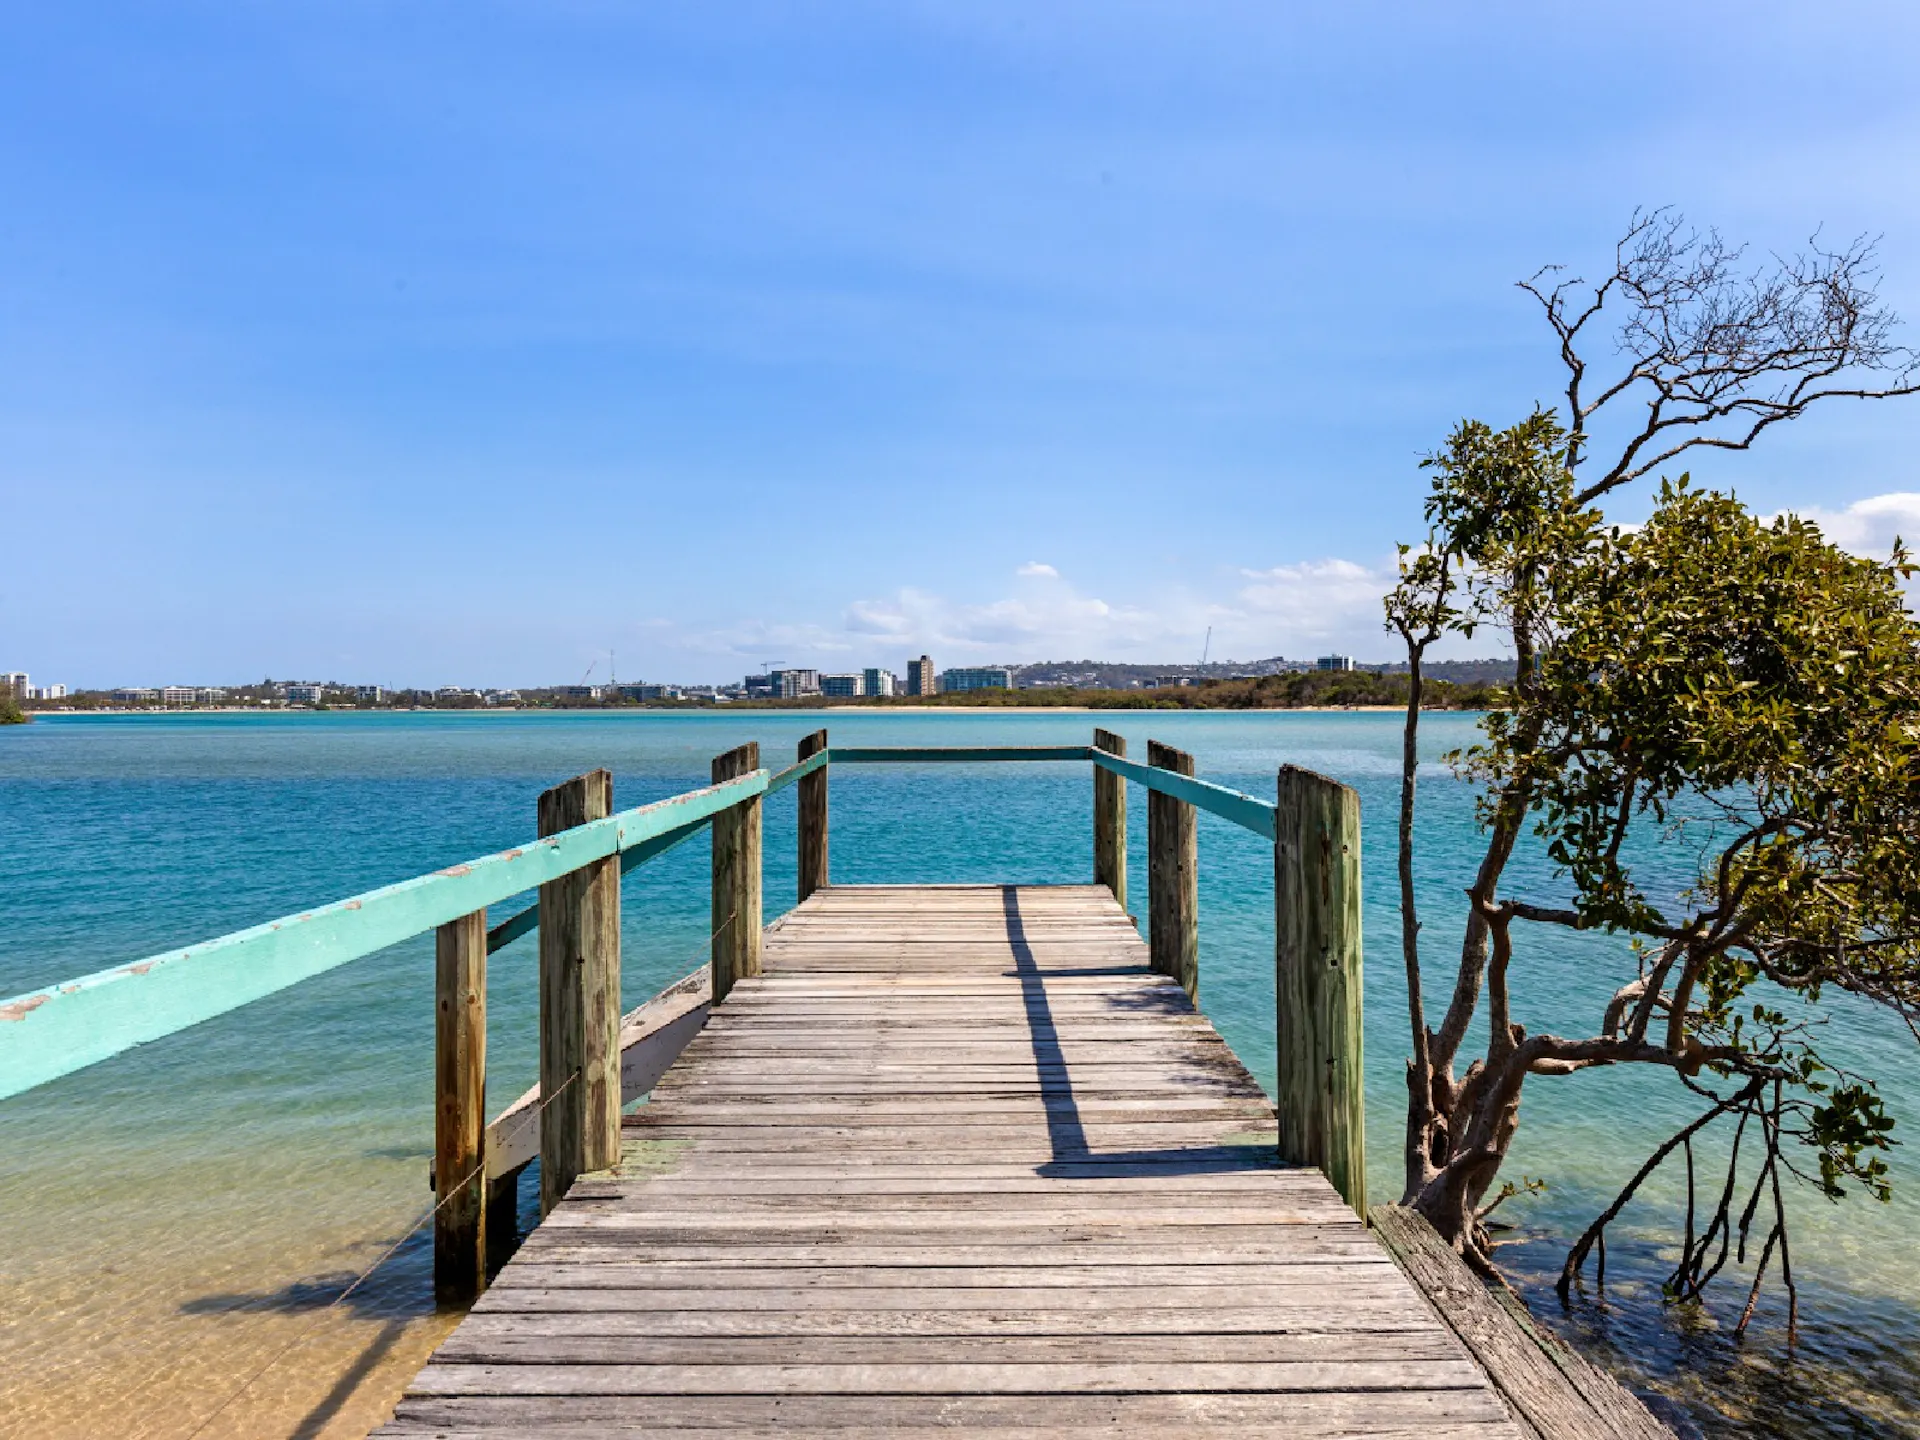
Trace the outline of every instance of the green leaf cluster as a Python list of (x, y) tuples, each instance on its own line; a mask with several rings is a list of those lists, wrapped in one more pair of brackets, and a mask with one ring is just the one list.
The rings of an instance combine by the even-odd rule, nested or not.
[[(1892, 1126), (1869, 1082), (1831, 1070), (1817, 1057), (1809, 1028), (1761, 1005), (1746, 1013), (1750, 988), (1765, 979), (1814, 1003), (1832, 985), (1892, 1008), (1912, 1026), (1920, 1016), (1920, 632), (1901, 588), (1914, 571), (1903, 550), (1886, 563), (1842, 552), (1805, 519), (1757, 517), (1734, 497), (1695, 487), (1686, 476), (1662, 483), (1650, 518), (1637, 528), (1608, 524), (1597, 509), (1579, 503), (1560, 424), (1544, 410), (1505, 431), (1468, 421), (1430, 461), (1429, 543), (1402, 556), (1401, 585), (1387, 602), (1390, 624), (1467, 633), (1490, 624), (1507, 629), (1518, 659), (1516, 683), (1484, 723), (1485, 741), (1454, 758), (1461, 770), (1483, 782), (1482, 820), (1497, 833), (1530, 827), (1571, 892), (1561, 923), (1633, 934), (1643, 979), (1661, 955), (1661, 1033), (1680, 1073), (1765, 1074), (1799, 1090), (1797, 1136), (1820, 1153), (1820, 1187), (1835, 1195), (1848, 1175), (1885, 1194), (1883, 1151)], [(1650, 825), (1700, 857), (1686, 893), (1650, 893), (1633, 871), (1631, 835)]]

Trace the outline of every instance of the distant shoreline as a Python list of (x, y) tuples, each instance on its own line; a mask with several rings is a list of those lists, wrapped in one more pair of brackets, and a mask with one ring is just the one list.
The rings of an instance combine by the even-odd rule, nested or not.
[(386, 707), (375, 709), (339, 708), (175, 707), (164, 709), (106, 707), (27, 711), (36, 718), (101, 716), (162, 718), (181, 715), (300, 716), (454, 715), (462, 716), (711, 715), (858, 714), (900, 716), (920, 714), (1017, 716), (1024, 714), (1272, 714), (1403, 713), (1404, 706), (1387, 704), (1247, 707), (1103, 707), (1080, 705), (925, 705), (903, 706), (823, 705), (761, 705), (577, 707)]

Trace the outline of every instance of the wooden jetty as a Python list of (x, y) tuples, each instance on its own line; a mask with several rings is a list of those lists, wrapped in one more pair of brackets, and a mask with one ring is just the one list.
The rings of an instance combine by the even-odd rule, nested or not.
[(1518, 1436), (1490, 1383), (1320, 1172), (1279, 1165), (1273, 1106), (1174, 979), (1151, 968), (1149, 951), (1107, 887), (830, 888), (816, 892), (766, 935), (761, 976), (741, 980), (623, 1129), (621, 1173), (583, 1176), (522, 1247), (418, 1379), (383, 1436), (527, 1434), (633, 1425), (659, 1436), (727, 1429), (784, 1435), (973, 1430), (1033, 1434), (1071, 1430), (1158, 1434)]
[[(417, 1378), (382, 1435), (889, 1435), (960, 1430), (995, 1436), (1249, 1434), (1455, 1440), (1648, 1440), (1665, 1434), (1625, 1392), (1499, 1303), (1412, 1216), (1375, 1211), (1392, 1252), (1367, 1227), (1361, 1070), (1360, 822), (1357, 796), (1329, 779), (1287, 766), (1269, 802), (1196, 779), (1191, 756), (1156, 742), (1143, 766), (1106, 730), (1090, 745), (936, 750), (829, 747), (824, 730), (802, 740), (795, 764), (770, 773), (752, 744), (715, 758), (710, 787), (619, 813), (604, 770), (542, 794), (536, 842), (0, 1004), (0, 1099), (430, 929), (436, 933), (435, 1283), (442, 1302), (473, 1307)], [(829, 765), (1091, 761), (1094, 884), (844, 887), (829, 883)], [(1200, 1012), (1196, 811), (1204, 810), (1272, 845), (1278, 1090), (1271, 1101)], [(620, 875), (705, 829), (713, 843), (711, 963), (629, 1013), (620, 1005)], [(541, 1082), (486, 1121), (487, 956), (538, 930)], [(790, 785), (799, 795), (798, 905), (763, 928), (761, 806)], [(1148, 790), (1148, 939), (1127, 911), (1127, 783)], [(538, 1158), (543, 1222), (524, 1240), (513, 1232), (519, 1177)], [(538, 902), (490, 925), (486, 907), (537, 890)]]

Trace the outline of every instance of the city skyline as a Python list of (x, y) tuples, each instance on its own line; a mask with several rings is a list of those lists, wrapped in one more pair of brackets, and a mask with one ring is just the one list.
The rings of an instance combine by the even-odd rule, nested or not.
[[(319, 700), (322, 692), (373, 700), (402, 695), (459, 694), (509, 696), (522, 693), (592, 696), (615, 693), (641, 699), (639, 692), (668, 690), (753, 696), (771, 680), (776, 693), (854, 697), (905, 696), (998, 683), (980, 678), (1004, 674), (1010, 687), (1111, 683), (1095, 677), (1098, 672), (1156, 672), (1164, 675), (1221, 678), (1279, 670), (1404, 668), (1400, 661), (1363, 660), (1333, 652), (1314, 656), (1270, 656), (1255, 660), (1120, 662), (1087, 658), (1004, 664), (937, 666), (924, 654), (898, 667), (868, 666), (830, 672), (816, 667), (765, 667), (735, 679), (675, 676), (611, 678), (601, 682), (548, 680), (514, 686), (491, 686), (461, 682), (433, 685), (368, 681), (364, 678), (263, 676), (259, 681), (227, 677), (216, 683), (178, 680), (35, 685), (28, 671), (0, 671), (0, 685), (9, 686), (21, 700), (63, 700), (80, 695), (144, 696), (157, 702), (214, 703), (228, 695), (265, 689), (294, 701)], [(930, 664), (935, 690), (915, 690), (920, 663)], [(791, 680), (783, 693), (777, 681), (782, 675), (803, 677), (796, 691)], [(1464, 663), (1476, 665), (1502, 664), (1500, 657), (1479, 657)], [(834, 682), (859, 681), (860, 689), (828, 685)], [(678, 698), (650, 694), (644, 698)]]

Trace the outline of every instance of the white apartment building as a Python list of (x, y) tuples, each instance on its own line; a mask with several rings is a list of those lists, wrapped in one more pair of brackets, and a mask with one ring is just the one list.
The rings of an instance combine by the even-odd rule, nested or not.
[(798, 698), (822, 693), (820, 672), (813, 669), (776, 669), (769, 672), (767, 678), (771, 685), (770, 695), (775, 698)]
[(869, 667), (862, 673), (863, 695), (890, 697), (899, 693), (897, 676), (893, 672), (883, 668)]
[(865, 675), (860, 672), (825, 674), (820, 676), (820, 692), (823, 696), (835, 698), (856, 698), (865, 694)]

